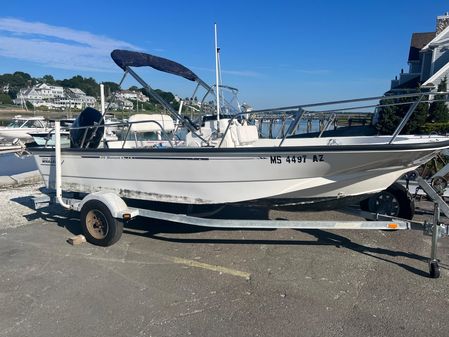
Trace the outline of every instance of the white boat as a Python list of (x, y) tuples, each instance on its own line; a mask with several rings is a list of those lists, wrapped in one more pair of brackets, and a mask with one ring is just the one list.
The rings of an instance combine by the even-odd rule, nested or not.
[(0, 144), (0, 154), (13, 153), (20, 152), (23, 148), (24, 147), (20, 145), (6, 144)]
[[(115, 132), (120, 136), (115, 139), (105, 139), (104, 143), (107, 148), (145, 148), (159, 146), (165, 146), (170, 145), (168, 141), (163, 138), (163, 134), (172, 133), (175, 129), (174, 121), (170, 116), (161, 114), (136, 114), (129, 117), (129, 128), (123, 129), (115, 128)], [(120, 125), (119, 121), (114, 125)]]
[[(55, 146), (55, 135), (54, 131), (41, 131), (39, 132), (30, 132), (29, 134), (33, 139), (35, 143), (39, 146)], [(62, 131), (60, 132), (61, 142), (61, 146), (66, 146), (70, 145), (70, 135), (69, 131)]]
[[(413, 170), (430, 159), (436, 152), (449, 147), (449, 137), (439, 136), (428, 136), (398, 135), (418, 104), (412, 104), (408, 114), (392, 136), (382, 136), (297, 139), (286, 137), (296, 127), (307, 108), (318, 104), (253, 111), (250, 116), (291, 113), (293, 119), (285, 135), (277, 139), (260, 138), (256, 126), (251, 124), (251, 120), (239, 119), (248, 113), (237, 114), (198, 125), (182, 116), (143, 81), (131, 67), (149, 66), (159, 70), (178, 75), (197, 83), (194, 95), (198, 93), (198, 87), (203, 87), (208, 95), (214, 90), (191, 71), (178, 63), (143, 53), (117, 50), (111, 54), (114, 60), (127, 74), (131, 74), (172, 116), (180, 121), (189, 131), (183, 143), (168, 146), (145, 148), (98, 148), (104, 127), (95, 121), (90, 125), (77, 125), (71, 130), (84, 132), (72, 134), (72, 140), (77, 147), (61, 149), (62, 188), (66, 191), (89, 193), (99, 191), (111, 191), (122, 197), (183, 204), (204, 204), (247, 203), (280, 206), (322, 201), (339, 203), (345, 200), (362, 199), (371, 194), (384, 190), (406, 172)], [(29, 149), (35, 156), (37, 164), (47, 186), (54, 187), (55, 167), (55, 154), (52, 148), (39, 147)], [(340, 102), (353, 104), (361, 99)], [(423, 97), (411, 94), (406, 97)], [(220, 111), (220, 105), (217, 109), (217, 116)]]
[(46, 130), (46, 123), (44, 117), (29, 117), (15, 116), (13, 120), (5, 127), (0, 127), (0, 137), (2, 137), (6, 140), (10, 140), (19, 139), (23, 141), (28, 142), (33, 140), (32, 136), (28, 133), (40, 132)]

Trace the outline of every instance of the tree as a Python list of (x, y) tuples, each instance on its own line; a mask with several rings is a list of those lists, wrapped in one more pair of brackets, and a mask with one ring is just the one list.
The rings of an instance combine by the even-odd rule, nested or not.
[(118, 91), (120, 90), (120, 86), (117, 83), (113, 82), (102, 82), (105, 88), (105, 93), (109, 96), (114, 92)]
[(399, 108), (401, 107), (396, 105), (390, 105), (396, 102), (392, 99), (385, 99), (380, 101), (381, 106), (378, 110), (379, 117), (379, 121), (376, 126), (380, 134), (392, 134), (396, 128), (400, 121), (400, 116), (402, 113)]
[(6, 74), (0, 75), (0, 86), (9, 85), (9, 91), (8, 93), (9, 97), (13, 99), (17, 97), (17, 94), (21, 88), (28, 87), (36, 83), (36, 80), (32, 78), (29, 74), (22, 72), (16, 72), (12, 74)]
[[(379, 117), (379, 121), (377, 125), (380, 134), (386, 134), (391, 135), (396, 129), (400, 122), (405, 116), (416, 99), (416, 98), (409, 98), (389, 99), (381, 100), (380, 105), (387, 105), (378, 109)], [(422, 132), (422, 129), (428, 117), (428, 109), (429, 111), (428, 103), (420, 103), (418, 105), (407, 123), (401, 133), (406, 134), (418, 134)], [(425, 96), (422, 100), (428, 100)]]
[(97, 97), (99, 96), (99, 84), (92, 77), (88, 78), (85, 78), (79, 75), (76, 75), (69, 79), (65, 79), (61, 81), (58, 81), (58, 84), (64, 87), (74, 88), (78, 88), (84, 91), (87, 95)]
[(13, 104), (12, 100), (9, 96), (9, 95), (2, 93), (0, 93), (0, 104)]
[(55, 85), (56, 83), (56, 82), (53, 76), (51, 75), (44, 75), (42, 79), (43, 82), (49, 85)]
[[(442, 101), (438, 101), (436, 102), (432, 102), (429, 109), (429, 119), (428, 121), (433, 123), (438, 122), (449, 122), (449, 110), (446, 104), (446, 102)], [(438, 86), (438, 92), (447, 92), (447, 78), (445, 77)], [(447, 95), (435, 95), (435, 100), (447, 100)]]
[[(422, 128), (426, 122), (428, 118), (429, 112), (429, 103), (420, 103), (416, 108), (409, 121), (404, 128), (404, 133), (411, 134), (419, 134), (423, 133)], [(424, 96), (422, 100), (427, 101), (429, 96)], [(408, 109), (411, 105), (407, 105)]]

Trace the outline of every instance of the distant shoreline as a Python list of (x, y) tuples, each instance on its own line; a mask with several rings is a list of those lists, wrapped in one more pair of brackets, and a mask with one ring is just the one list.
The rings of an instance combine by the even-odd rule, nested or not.
[[(10, 120), (16, 116), (16, 115), (29, 116), (43, 116), (47, 118), (54, 118), (67, 117), (68, 112), (64, 111), (38, 111), (40, 110), (34, 111), (27, 111), (23, 109), (11, 109), (7, 108), (9, 109), (0, 109), (0, 120), (4, 121), (6, 120)], [(78, 112), (74, 112), (70, 114), (73, 115), (77, 115), (80, 113)]]

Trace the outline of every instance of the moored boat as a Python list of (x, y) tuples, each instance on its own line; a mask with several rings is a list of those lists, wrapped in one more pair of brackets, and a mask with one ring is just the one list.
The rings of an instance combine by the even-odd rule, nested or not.
[(18, 115), (6, 126), (0, 128), (0, 138), (2, 137), (6, 140), (10, 140), (19, 139), (26, 142), (30, 142), (34, 140), (29, 133), (45, 131), (47, 128), (46, 122), (44, 117), (23, 117)]

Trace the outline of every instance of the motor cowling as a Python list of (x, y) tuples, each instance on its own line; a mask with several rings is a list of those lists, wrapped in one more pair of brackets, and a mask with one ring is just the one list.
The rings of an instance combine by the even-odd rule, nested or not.
[(70, 130), (71, 148), (97, 148), (100, 143), (104, 133), (104, 120), (101, 113), (97, 110), (93, 108), (88, 107), (82, 111), (73, 123)]

